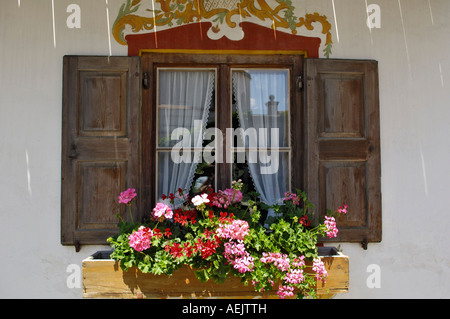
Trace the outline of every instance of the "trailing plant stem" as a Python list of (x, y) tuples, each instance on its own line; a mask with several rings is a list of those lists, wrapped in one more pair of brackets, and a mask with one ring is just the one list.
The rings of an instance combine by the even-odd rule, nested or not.
[(128, 205), (129, 209), (130, 219), (131, 217), (131, 223), (133, 224), (133, 228), (135, 225), (132, 213), (131, 205)]

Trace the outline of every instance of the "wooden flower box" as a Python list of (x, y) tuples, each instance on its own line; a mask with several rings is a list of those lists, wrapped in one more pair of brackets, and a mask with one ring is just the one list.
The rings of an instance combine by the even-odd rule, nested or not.
[[(201, 282), (196, 278), (193, 270), (186, 265), (171, 276), (147, 274), (143, 273), (135, 268), (130, 269), (126, 272), (122, 271), (117, 261), (108, 258), (111, 251), (100, 251), (82, 261), (83, 287), (83, 298), (226, 298), (230, 299), (251, 298), (278, 298), (275, 290), (262, 293), (255, 292), (252, 285), (247, 286), (240, 282), (240, 278), (232, 276), (223, 283), (218, 284), (211, 280), (207, 282)], [(332, 247), (319, 247), (319, 255), (321, 255), (329, 275), (325, 284), (319, 281), (316, 289), (319, 297), (326, 298), (338, 293), (344, 293), (348, 291), (349, 283), (349, 258)]]

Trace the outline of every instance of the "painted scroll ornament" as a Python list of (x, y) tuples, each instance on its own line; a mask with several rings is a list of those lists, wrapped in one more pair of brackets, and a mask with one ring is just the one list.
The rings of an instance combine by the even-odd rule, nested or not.
[(224, 37), (234, 41), (243, 40), (244, 32), (241, 26), (243, 22), (254, 22), (273, 29), (274, 33), (279, 29), (290, 30), (292, 35), (297, 35), (299, 29), (304, 28), (308, 31), (313, 31), (316, 23), (320, 23), (322, 27), (321, 33), (325, 35), (325, 42), (323, 50), (324, 56), (328, 58), (331, 54), (332, 43), (331, 26), (326, 16), (318, 13), (308, 13), (299, 18), (294, 14), (295, 8), (290, 0), (158, 0), (127, 0), (122, 5), (113, 26), (113, 35), (117, 42), (127, 46), (126, 33), (138, 34), (149, 31), (156, 32), (163, 29), (195, 23), (208, 22), (210, 26), (206, 34), (212, 40), (217, 40)]

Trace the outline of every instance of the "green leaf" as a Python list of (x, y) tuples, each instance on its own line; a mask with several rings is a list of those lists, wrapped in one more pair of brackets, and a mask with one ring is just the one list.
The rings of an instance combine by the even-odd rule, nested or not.
[(195, 270), (194, 272), (196, 276), (199, 281), (204, 282), (208, 281), (210, 278), (208, 272), (207, 273), (206, 269)]
[(128, 268), (130, 268), (134, 266), (134, 262), (133, 260), (129, 260), (125, 262), (124, 261), (123, 265)]

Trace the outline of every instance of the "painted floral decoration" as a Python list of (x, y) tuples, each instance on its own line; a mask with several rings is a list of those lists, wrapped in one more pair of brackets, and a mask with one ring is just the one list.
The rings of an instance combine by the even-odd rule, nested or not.
[(154, 1), (124, 0), (112, 28), (112, 33), (117, 42), (122, 45), (127, 45), (125, 34), (129, 32), (135, 33), (152, 31), (157, 32), (157, 28), (166, 27), (173, 27), (192, 23), (205, 22), (211, 22), (211, 32), (219, 34), (219, 38), (223, 35), (231, 36), (223, 30), (239, 28), (239, 22), (248, 19), (258, 22), (271, 28), (288, 30), (293, 34), (298, 34), (300, 29), (304, 32), (309, 32), (315, 29), (317, 24), (322, 27), (321, 32), (325, 37), (323, 53), (325, 57), (330, 58), (333, 43), (331, 31), (331, 25), (327, 17), (317, 12), (307, 13), (302, 17), (297, 17), (295, 13), (296, 2), (291, 0), (275, 0), (271, 1), (261, 0), (180, 0), (158, 0)]
[[(218, 283), (224, 282), (231, 275), (241, 277), (244, 284), (253, 285), (255, 290), (260, 292), (276, 290), (280, 298), (305, 297), (316, 297), (314, 288), (317, 280), (327, 281), (327, 271), (318, 254), (317, 246), (320, 236), (332, 238), (338, 235), (335, 218), (330, 214), (347, 214), (347, 205), (342, 206), (335, 212), (328, 212), (323, 221), (315, 226), (312, 217), (312, 206), (304, 192), (286, 193), (282, 204), (269, 207), (259, 201), (257, 193), (242, 194), (242, 182), (233, 182), (232, 188), (216, 192), (210, 187), (206, 192), (190, 197), (187, 191), (180, 189), (175, 193), (162, 196), (162, 199), (141, 223), (121, 220), (118, 225), (121, 233), (107, 240), (114, 249), (110, 257), (119, 261), (121, 268), (125, 271), (132, 267), (136, 267), (143, 272), (158, 275), (169, 275), (186, 264), (193, 268), (198, 279), (202, 281), (213, 280)], [(132, 188), (119, 195), (119, 203), (130, 206), (137, 196)], [(185, 198), (184, 204), (178, 207), (174, 206), (175, 198)], [(275, 216), (262, 219), (263, 213), (273, 209)]]

